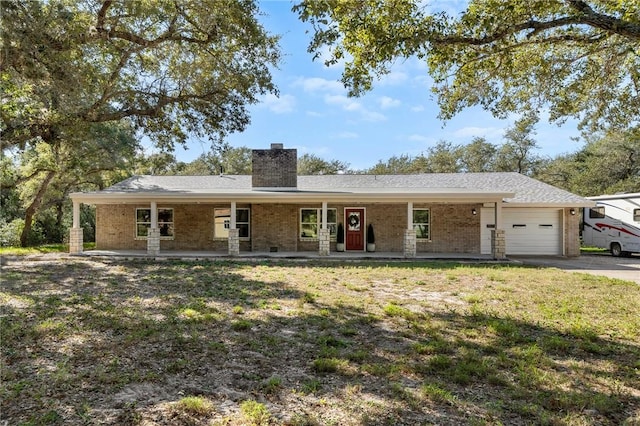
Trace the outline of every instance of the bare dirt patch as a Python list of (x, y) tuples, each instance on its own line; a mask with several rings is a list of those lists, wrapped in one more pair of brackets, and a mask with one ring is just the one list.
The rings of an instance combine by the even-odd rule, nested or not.
[(64, 257), (38, 260), (13, 259), (3, 262), (0, 294), (2, 346), (1, 419), (13, 424), (142, 424), (146, 425), (271, 424), (303, 425), (452, 424), (618, 424), (640, 420), (639, 340), (640, 288), (631, 284), (540, 269), (427, 263), (422, 264), (253, 262), (165, 262), (88, 260)]

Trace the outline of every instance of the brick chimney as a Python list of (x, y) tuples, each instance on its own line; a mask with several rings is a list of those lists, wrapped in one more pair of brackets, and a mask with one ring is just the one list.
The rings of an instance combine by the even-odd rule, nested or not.
[(271, 143), (271, 149), (260, 150), (256, 149), (252, 151), (252, 188), (284, 188), (293, 189), (297, 188), (297, 149), (284, 149), (282, 143)]

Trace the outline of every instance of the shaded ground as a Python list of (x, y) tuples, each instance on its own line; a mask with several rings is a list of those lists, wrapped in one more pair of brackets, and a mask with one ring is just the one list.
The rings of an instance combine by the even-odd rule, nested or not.
[(2, 353), (0, 418), (11, 424), (142, 424), (146, 425), (271, 424), (307, 425), (524, 424), (637, 424), (640, 420), (640, 288), (631, 283), (558, 271), (517, 267), (423, 263), (418, 264), (285, 262), (164, 262), (92, 260), (73, 258), (35, 260), (11, 259), (3, 264), (0, 294)]

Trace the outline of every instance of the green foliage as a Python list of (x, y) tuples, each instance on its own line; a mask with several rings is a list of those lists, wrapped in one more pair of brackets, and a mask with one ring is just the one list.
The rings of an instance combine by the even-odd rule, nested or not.
[(349, 171), (349, 164), (338, 160), (325, 160), (315, 155), (307, 153), (298, 158), (298, 175), (319, 175), (336, 174)]
[[(215, 143), (230, 132), (242, 130), (249, 121), (246, 105), (256, 103), (260, 95), (275, 91), (269, 69), (279, 61), (277, 38), (268, 34), (257, 22), (258, 7), (253, 0), (215, 0), (185, 3), (123, 2), (104, 2), (99, 5), (58, 0), (49, 2), (0, 2), (3, 64), (0, 79), (3, 101), (0, 107), (0, 138), (2, 151), (2, 211), (7, 223), (18, 217), (24, 217), (21, 245), (62, 240), (69, 225), (69, 192), (101, 189), (127, 177), (136, 170), (154, 172), (174, 167), (175, 159), (167, 152), (191, 135), (208, 138)], [(148, 161), (137, 161), (139, 132), (147, 135), (163, 152)], [(82, 222), (87, 238), (93, 238), (93, 225)]]
[(637, 12), (637, 4), (631, 1), (609, 2), (600, 0), (544, 1), (517, 0), (506, 2), (499, 0), (470, 0), (462, 12), (452, 15), (433, 6), (425, 7), (419, 0), (393, 0), (328, 1), (302, 0), (293, 7), (302, 20), (311, 22), (315, 33), (308, 49), (318, 57), (329, 48), (328, 64), (336, 64), (346, 59), (342, 80), (352, 96), (371, 90), (374, 79), (389, 73), (396, 60), (414, 57), (427, 63), (434, 82), (433, 91), (437, 97), (442, 118), (449, 119), (464, 108), (478, 104), (502, 119), (512, 112), (522, 116), (539, 115), (543, 108), (548, 109), (553, 123), (576, 117), (590, 130), (610, 127), (625, 128), (637, 122), (640, 103), (637, 88), (640, 84), (640, 57), (636, 54), (640, 36), (640, 16)]
[(637, 192), (640, 187), (640, 127), (624, 132), (617, 132), (613, 131), (602, 134), (596, 134), (588, 138), (585, 147), (577, 153), (558, 157), (541, 170), (537, 177), (549, 183), (563, 188), (580, 195), (589, 196), (622, 192)]
[(20, 236), (22, 233), (24, 226), (24, 219), (16, 219), (8, 223), (6, 223), (3, 218), (0, 222), (0, 246), (4, 247), (11, 246), (16, 246), (20, 245)]
[(246, 105), (257, 102), (259, 95), (275, 91), (269, 69), (279, 61), (277, 38), (268, 34), (257, 21), (258, 7), (253, 0), (216, 0), (182, 3), (156, 2), (103, 2), (99, 8), (83, 2), (1, 2), (4, 67), (0, 79), (6, 99), (2, 109), (2, 147), (23, 145), (39, 138), (48, 142), (68, 136), (92, 123), (108, 123), (125, 119), (150, 136), (157, 145), (166, 148), (185, 140), (189, 134), (212, 138), (243, 129), (249, 121)]

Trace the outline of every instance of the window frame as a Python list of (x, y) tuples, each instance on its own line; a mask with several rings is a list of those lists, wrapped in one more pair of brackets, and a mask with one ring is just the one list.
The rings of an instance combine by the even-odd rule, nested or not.
[(605, 213), (605, 207), (603, 206), (598, 206), (590, 208), (589, 209), (589, 218), (592, 219), (601, 219), (605, 218), (606, 214)]
[[(215, 207), (213, 215), (213, 240), (229, 240), (228, 231), (230, 228), (230, 223), (231, 207)], [(236, 210), (236, 229), (239, 229), (238, 225), (246, 225), (247, 229), (247, 236), (243, 237), (241, 236), (238, 238), (242, 241), (250, 241), (251, 237), (251, 211), (250, 207), (237, 207)], [(216, 216), (216, 212), (221, 210), (229, 210), (228, 228), (226, 219), (223, 223), (224, 228), (228, 234), (225, 236), (216, 236), (216, 219), (218, 216)], [(240, 211), (247, 211), (247, 221), (238, 221), (238, 216)], [(223, 218), (226, 216), (219, 216)]]
[(638, 222), (640, 222), (640, 208), (637, 208), (633, 210), (633, 221)]
[[(322, 223), (322, 208), (304, 207), (299, 208), (298, 235), (299, 241), (309, 241), (313, 242), (318, 241), (318, 236)], [(330, 241), (334, 242), (337, 241), (337, 233), (338, 215), (337, 208), (327, 208), (327, 225), (330, 232)], [(315, 237), (310, 237), (302, 236), (302, 224), (315, 225), (317, 229)], [(315, 224), (311, 222), (303, 222), (303, 210), (308, 210), (315, 211), (317, 216), (317, 220)], [(330, 216), (330, 211), (335, 211), (335, 222), (331, 222), (328, 220)]]
[[(135, 212), (135, 225), (134, 230), (135, 240), (148, 240), (148, 231), (151, 227), (151, 208), (141, 207), (136, 207)], [(158, 229), (162, 229), (162, 225), (168, 225), (172, 231), (172, 235), (160, 235), (161, 240), (175, 240), (175, 212), (173, 207), (158, 207), (156, 210)], [(171, 211), (171, 221), (160, 221), (160, 211)], [(149, 221), (138, 221), (139, 216), (138, 211), (145, 210), (149, 212)], [(138, 235), (139, 225), (147, 225), (147, 235)]]
[[(412, 228), (415, 232), (417, 226), (426, 225), (427, 229), (427, 237), (419, 237), (417, 230), (416, 233), (416, 241), (425, 242), (431, 241), (431, 208), (412, 208)], [(428, 222), (415, 222), (415, 215), (416, 211), (428, 211)]]

